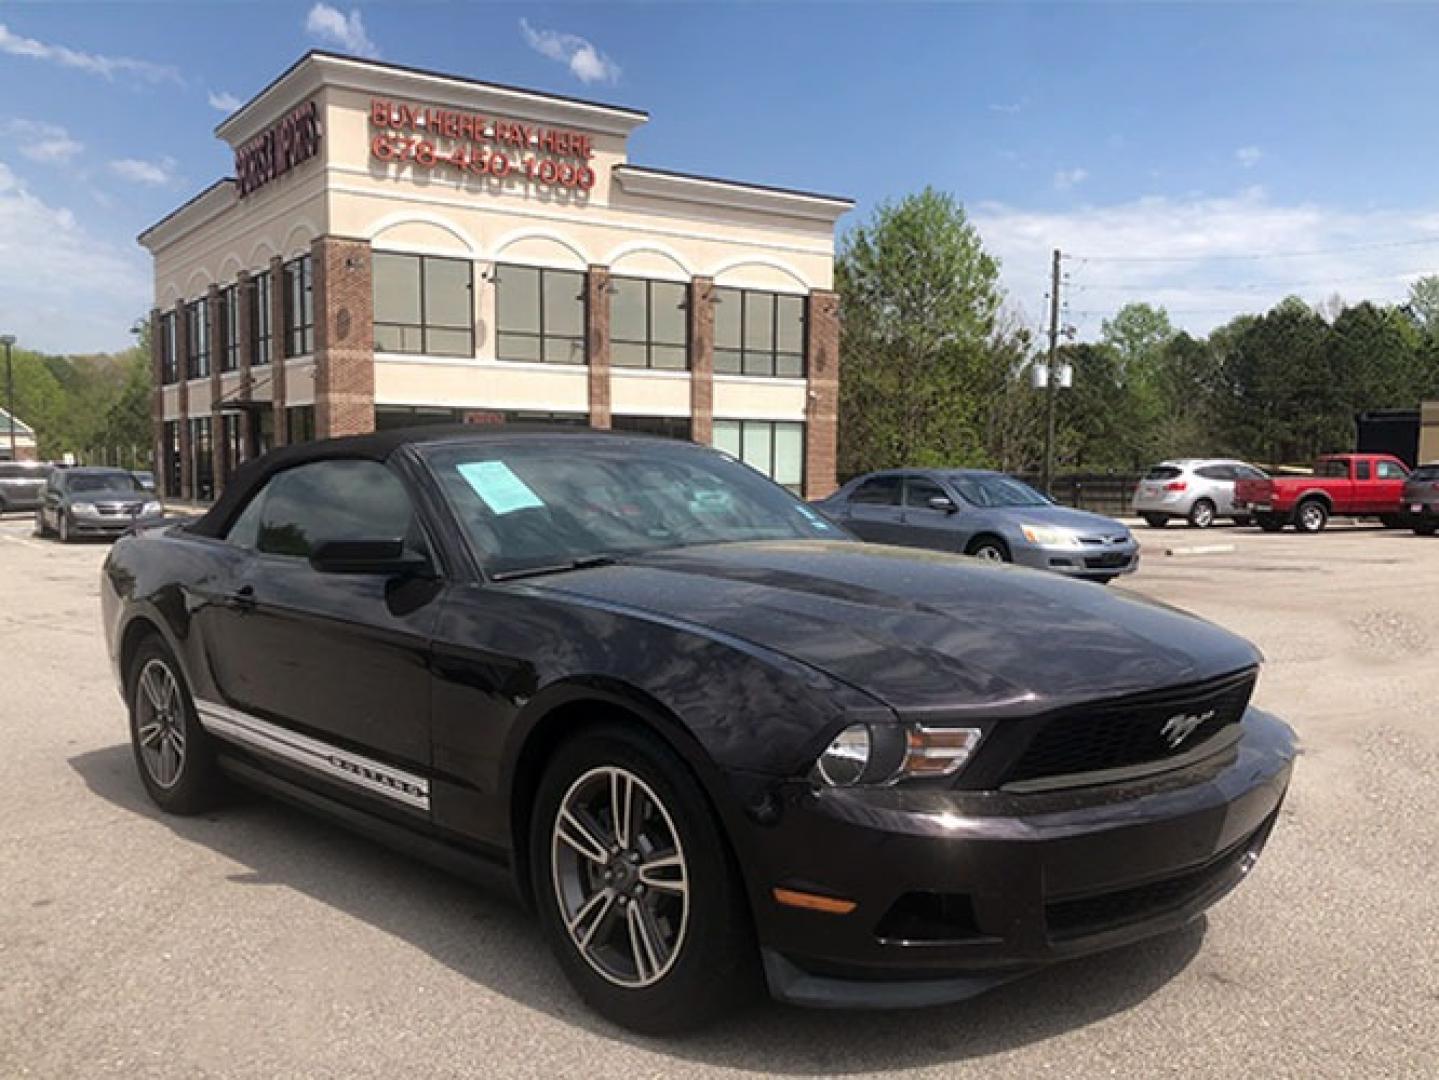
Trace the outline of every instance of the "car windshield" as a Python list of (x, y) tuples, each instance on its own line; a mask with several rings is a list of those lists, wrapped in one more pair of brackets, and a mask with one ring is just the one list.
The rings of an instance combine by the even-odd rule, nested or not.
[(491, 574), (564, 566), (576, 561), (694, 545), (759, 540), (837, 539), (843, 534), (811, 508), (746, 465), (722, 453), (679, 443), (595, 440), (579, 447), (565, 438), (552, 441), (491, 441), (427, 448), (421, 452), (435, 472), (464, 529)]
[(1144, 475), (1145, 480), (1153, 481), (1172, 480), (1182, 475), (1182, 471), (1179, 467), (1165, 465), (1151, 467)]
[(1049, 505), (1050, 501), (1036, 490), (1017, 480), (1003, 475), (956, 475), (951, 477), (951, 482), (964, 500), (974, 506), (987, 507), (1027, 507)]
[(116, 471), (103, 473), (72, 474), (65, 484), (70, 493), (80, 493), (108, 491), (137, 491), (142, 489), (130, 473)]

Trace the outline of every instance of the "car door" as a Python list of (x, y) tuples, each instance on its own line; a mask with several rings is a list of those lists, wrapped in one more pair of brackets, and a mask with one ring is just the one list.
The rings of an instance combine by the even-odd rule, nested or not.
[(882, 474), (865, 479), (851, 492), (845, 520), (850, 529), (862, 539), (876, 543), (900, 544), (904, 542), (901, 501), (902, 487), (902, 474)]
[(239, 516), (226, 539), (245, 552), (210, 607), (206, 647), (223, 706), (240, 717), (291, 728), (326, 744), (361, 750), (389, 762), (427, 769), (430, 758), (430, 698), (429, 649), (444, 587), (439, 579), (401, 579), (369, 573), (321, 573), (308, 560), (320, 541), (405, 539), (409, 548), (432, 558), (430, 542), (399, 473), (375, 461), (340, 459), (302, 464), (275, 475)]
[(1375, 480), (1374, 486), (1375, 513), (1388, 514), (1396, 513), (1402, 509), (1403, 489), (1409, 473), (1397, 462), (1386, 460), (1378, 460), (1375, 466)]
[(1228, 463), (1202, 466), (1195, 470), (1196, 475), (1206, 481), (1207, 493), (1215, 504), (1216, 516), (1225, 517), (1234, 514), (1234, 487), (1239, 474), (1236, 466)]
[[(964, 537), (957, 500), (935, 480), (917, 475), (907, 475), (904, 479), (902, 514), (904, 544), (942, 551), (964, 551)], [(949, 504), (949, 509), (933, 507), (930, 500), (943, 500)]]

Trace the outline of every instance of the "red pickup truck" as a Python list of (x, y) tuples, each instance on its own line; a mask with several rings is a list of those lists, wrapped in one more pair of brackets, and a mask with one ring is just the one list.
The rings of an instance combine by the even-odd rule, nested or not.
[(1312, 476), (1290, 476), (1238, 480), (1234, 500), (1236, 511), (1249, 513), (1263, 530), (1275, 533), (1291, 523), (1301, 532), (1316, 533), (1323, 530), (1332, 515), (1379, 517), (1390, 528), (1404, 525), (1403, 488), (1409, 469), (1398, 459), (1386, 454), (1328, 454), (1317, 459)]

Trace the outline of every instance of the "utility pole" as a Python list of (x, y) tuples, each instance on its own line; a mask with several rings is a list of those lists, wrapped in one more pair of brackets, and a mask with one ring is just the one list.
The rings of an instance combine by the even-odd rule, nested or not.
[(10, 460), (17, 461), (16, 438), (16, 419), (14, 413), (13, 371), (11, 350), (17, 339), (13, 335), (6, 334), (0, 337), (0, 343), (4, 346), (6, 365), (6, 385)]
[(1057, 354), (1059, 330), (1061, 271), (1061, 251), (1055, 248), (1052, 259), (1052, 276), (1050, 294), (1050, 314), (1048, 335), (1046, 429), (1044, 448), (1043, 483), (1046, 494), (1053, 496), (1053, 463), (1056, 417), (1056, 398), (1058, 387)]

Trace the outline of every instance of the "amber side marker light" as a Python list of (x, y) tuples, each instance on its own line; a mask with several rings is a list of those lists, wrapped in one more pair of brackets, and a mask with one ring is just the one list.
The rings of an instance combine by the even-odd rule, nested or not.
[(782, 905), (837, 915), (846, 915), (854, 911), (858, 905), (854, 901), (825, 896), (794, 890), (776, 887), (772, 891), (775, 900)]

